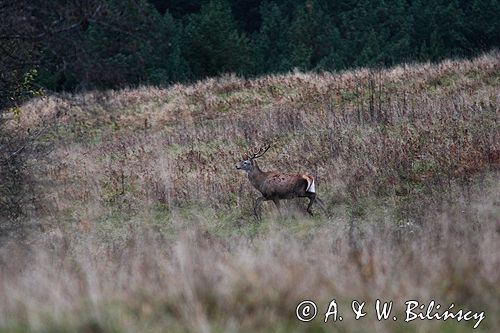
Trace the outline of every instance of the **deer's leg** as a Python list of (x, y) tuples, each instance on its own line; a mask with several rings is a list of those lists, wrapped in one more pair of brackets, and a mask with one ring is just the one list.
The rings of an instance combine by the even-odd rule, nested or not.
[(260, 220), (261, 218), (261, 206), (262, 202), (268, 200), (264, 197), (260, 197), (256, 199), (254, 207), (254, 213), (257, 219)]

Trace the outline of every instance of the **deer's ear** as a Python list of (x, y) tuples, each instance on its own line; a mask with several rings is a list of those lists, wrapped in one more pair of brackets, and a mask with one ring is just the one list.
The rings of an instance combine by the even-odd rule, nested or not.
[(246, 153), (242, 156), (243, 160), (248, 160), (249, 158), (247, 154)]

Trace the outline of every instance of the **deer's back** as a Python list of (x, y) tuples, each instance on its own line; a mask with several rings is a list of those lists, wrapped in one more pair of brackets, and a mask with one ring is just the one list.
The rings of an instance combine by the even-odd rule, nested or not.
[(290, 198), (301, 196), (305, 196), (307, 192), (315, 192), (314, 178), (308, 174), (272, 172), (268, 172), (260, 190), (264, 196), (270, 199), (277, 198), (281, 199)]

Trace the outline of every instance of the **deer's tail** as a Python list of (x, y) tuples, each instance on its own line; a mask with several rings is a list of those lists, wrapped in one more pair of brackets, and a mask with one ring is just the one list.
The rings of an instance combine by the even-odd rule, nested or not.
[(316, 193), (315, 185), (315, 181), (314, 177), (307, 175), (303, 175), (303, 178), (307, 181), (306, 192), (311, 193)]

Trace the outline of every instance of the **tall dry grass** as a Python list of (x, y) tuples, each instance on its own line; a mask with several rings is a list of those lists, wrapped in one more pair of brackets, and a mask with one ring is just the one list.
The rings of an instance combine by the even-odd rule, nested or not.
[[(415, 298), (425, 302), (432, 298), (446, 304), (454, 302), (465, 308), (486, 311), (487, 318), (479, 329), (493, 332), (500, 326), (495, 314), (500, 310), (498, 168), (500, 164), (500, 56), (496, 52), (468, 61), (448, 61), (438, 64), (405, 65), (385, 70), (364, 69), (340, 73), (307, 74), (301, 73), (247, 80), (231, 76), (165, 89), (148, 87), (73, 95), (53, 95), (29, 102), (11, 125), (25, 130), (36, 128), (45, 118), (56, 119), (55, 129), (43, 139), (54, 146), (49, 163), (31, 160), (32, 178), (37, 180), (28, 222), (41, 227), (43, 233), (13, 232), (0, 240), (0, 329), (26, 331), (248, 331), (462, 331), (470, 331), (470, 322), (374, 322), (373, 317), (322, 326), (320, 318), (308, 325), (294, 320), (294, 308), (301, 298), (314, 298), (323, 309), (332, 297), (348, 310), (350, 299), (391, 299), (401, 306), (403, 300)], [(310, 172), (317, 176), (320, 193), (332, 217), (307, 218), (289, 202), (288, 212), (281, 217), (269, 206), (260, 225), (252, 218), (252, 205), (257, 193), (233, 166), (245, 149), (266, 142), (274, 145), (262, 160), (262, 168)]]
[(42, 185), (40, 203), (46, 212), (70, 211), (81, 219), (93, 219), (97, 207), (115, 205), (138, 212), (155, 203), (171, 209), (195, 203), (216, 211), (240, 211), (244, 217), (250, 213), (251, 189), (241, 173), (234, 172), (234, 164), (247, 148), (267, 142), (274, 144), (261, 163), (265, 169), (307, 171), (317, 175), (321, 192), (332, 207), (334, 202), (355, 203), (367, 196), (380, 195), (397, 199), (436, 185), (442, 187), (499, 166), (500, 160), (499, 109), (500, 59), (497, 52), (469, 61), (448, 61), (435, 65), (408, 65), (380, 71), (366, 69), (336, 74), (294, 74), (251, 80), (229, 77), (207, 80), (191, 86), (176, 85), (169, 89), (146, 88), (48, 97), (24, 105), (18, 126), (33, 127), (44, 117), (59, 115), (58, 129), (50, 140), (56, 141), (53, 162), (38, 177)]
[[(434, 300), (446, 308), (452, 303), (465, 310), (484, 311), (486, 317), (478, 327), (477, 332), (495, 332), (500, 326), (498, 311), (500, 307), (500, 275), (498, 269), (500, 263), (499, 182), (488, 187), (473, 187), (472, 200), (466, 204), (459, 201), (440, 210), (429, 206), (424, 224), (397, 226), (387, 215), (385, 221), (366, 220), (357, 224), (338, 218), (323, 224), (311, 219), (276, 218), (268, 220), (252, 238), (244, 235), (220, 236), (213, 230), (209, 232), (180, 218), (172, 221), (178, 231), (176, 237), (169, 237), (141, 224), (129, 225), (129, 231), (119, 238), (94, 229), (84, 234), (77, 228), (54, 229), (42, 235), (7, 242), (0, 250), (0, 327), (7, 331), (154, 332), (324, 332), (328, 331), (387, 332), (470, 332), (475, 322), (439, 321), (420, 321), (404, 322), (404, 301), (413, 299), (425, 303)], [(319, 316), (311, 323), (300, 323), (295, 317), (295, 306), (303, 299), (314, 300), (320, 308)], [(394, 313), (400, 320), (379, 322), (374, 319), (374, 301), (379, 298), (385, 301), (394, 300)], [(336, 299), (345, 321), (325, 324), (321, 321), (331, 299)], [(354, 299), (367, 302), (367, 317), (356, 322), (350, 310), (350, 302)]]

